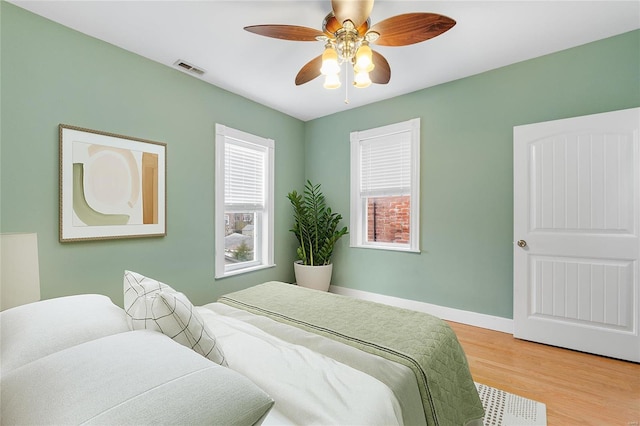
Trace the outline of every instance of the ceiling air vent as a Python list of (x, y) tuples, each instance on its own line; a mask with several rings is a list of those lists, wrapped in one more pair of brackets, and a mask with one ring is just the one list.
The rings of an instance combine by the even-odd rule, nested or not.
[(200, 76), (204, 74), (206, 71), (195, 66), (185, 61), (181, 60), (177, 60), (174, 64), (174, 66), (176, 66), (184, 71)]

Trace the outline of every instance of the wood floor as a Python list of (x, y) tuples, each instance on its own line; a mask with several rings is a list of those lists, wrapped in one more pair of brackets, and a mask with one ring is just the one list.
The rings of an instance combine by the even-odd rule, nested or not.
[(456, 323), (449, 322), (465, 351), (475, 381), (546, 404), (548, 426), (585, 425), (607, 426), (611, 425), (640, 426), (640, 364), (622, 361), (516, 339), (512, 335)]

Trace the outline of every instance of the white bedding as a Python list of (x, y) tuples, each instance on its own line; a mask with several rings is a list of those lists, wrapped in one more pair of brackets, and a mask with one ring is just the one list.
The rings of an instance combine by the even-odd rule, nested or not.
[[(289, 334), (286, 330), (291, 327), (217, 303), (197, 308), (207, 324), (216, 336), (230, 367), (248, 377), (277, 401), (263, 425), (302, 424), (398, 425), (406, 423), (415, 424), (416, 401), (412, 400), (411, 394), (416, 395), (409, 386), (393, 382), (405, 376), (404, 367), (385, 360), (379, 366), (373, 366), (370, 355), (356, 350), (358, 354), (342, 355), (342, 361), (358, 365), (360, 353), (365, 370), (377, 370), (383, 381), (322, 353), (332, 351), (319, 349), (317, 343), (314, 351), (306, 347), (309, 339), (315, 340), (310, 334), (298, 329)], [(280, 338), (264, 331), (265, 326), (280, 329)], [(306, 340), (304, 346), (294, 343), (296, 339)], [(260, 328), (250, 322), (268, 324)], [(320, 346), (337, 344), (346, 347), (342, 344), (323, 342)], [(395, 393), (384, 381), (396, 388)]]

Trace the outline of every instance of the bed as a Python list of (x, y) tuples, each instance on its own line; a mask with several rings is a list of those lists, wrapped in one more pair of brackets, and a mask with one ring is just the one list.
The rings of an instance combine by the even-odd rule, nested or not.
[(442, 321), (430, 315), (303, 288), (280, 282), (269, 282), (223, 296), (214, 303), (194, 307), (185, 295), (159, 281), (125, 270), (124, 283), (124, 310), (103, 295), (77, 295), (45, 300), (0, 312), (0, 406), (0, 424), (89, 424), (138, 425), (179, 424), (238, 425), (481, 425), (484, 412), (463, 352), (452, 330)]
[(269, 282), (221, 297), (217, 302), (196, 308), (208, 327), (216, 335), (229, 367), (245, 375), (274, 398), (275, 404), (263, 424), (378, 424), (481, 425), (484, 411), (468, 368), (467, 361), (454, 333), (444, 321), (427, 314), (303, 288), (280, 282)]

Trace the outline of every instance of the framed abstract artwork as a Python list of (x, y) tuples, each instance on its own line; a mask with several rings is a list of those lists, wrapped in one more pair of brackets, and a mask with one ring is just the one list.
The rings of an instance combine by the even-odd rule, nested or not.
[(59, 128), (60, 182), (60, 242), (143, 237), (157, 237), (166, 235), (166, 144), (61, 124)]

